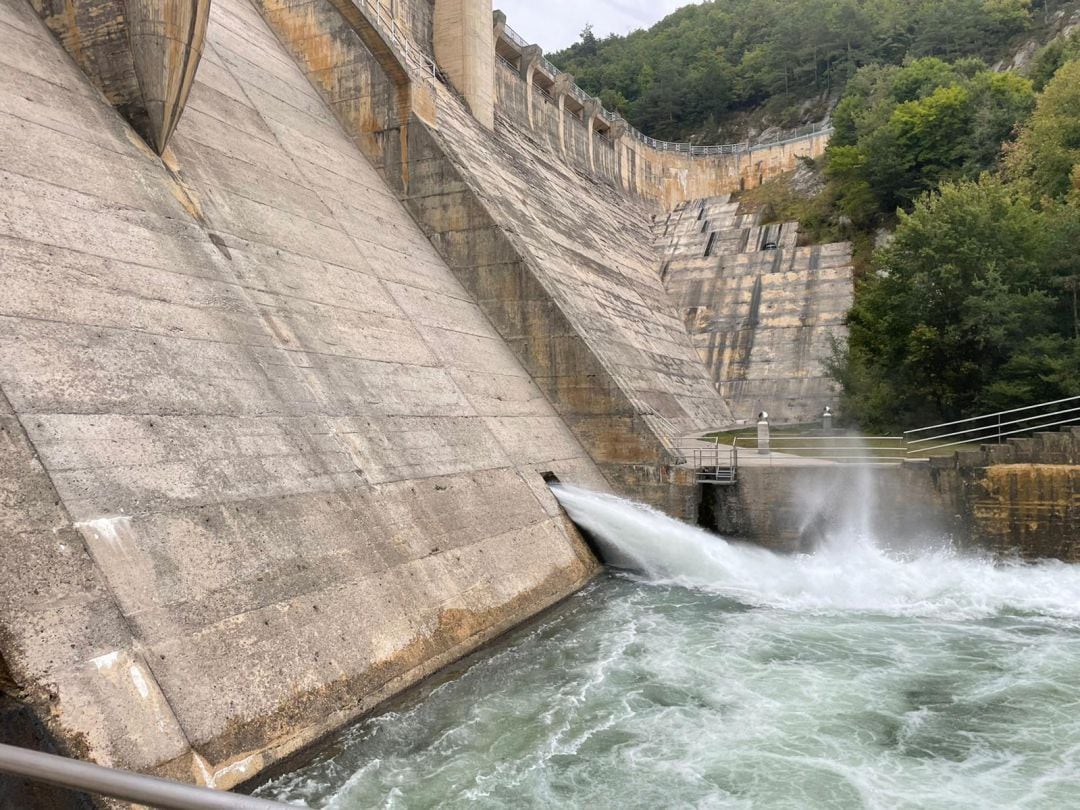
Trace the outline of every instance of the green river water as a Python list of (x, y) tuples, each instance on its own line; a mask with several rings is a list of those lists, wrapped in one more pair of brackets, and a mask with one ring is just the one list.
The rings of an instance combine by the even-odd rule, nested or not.
[(302, 767), (259, 788), (258, 795), (317, 808), (942, 808), (1080, 808), (1080, 569), (1060, 564), (1004, 564), (933, 549), (887, 551), (855, 530), (845, 530), (814, 554), (789, 557), (727, 542), (618, 499), (566, 488), (558, 494), (571, 515), (637, 574), (606, 575), (546, 615), (341, 735)]

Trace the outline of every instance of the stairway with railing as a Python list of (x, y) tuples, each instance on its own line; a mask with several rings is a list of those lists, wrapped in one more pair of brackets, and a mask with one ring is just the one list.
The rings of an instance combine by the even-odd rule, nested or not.
[(434, 60), (429, 57), (426, 52), (410, 40), (392, 13), (385, 9), (378, 0), (350, 0), (353, 4), (362, 11), (370, 24), (380, 32), (384, 40), (397, 46), (400, 51), (407, 69), (413, 77), (427, 83), (433, 90), (438, 80), (438, 68)]

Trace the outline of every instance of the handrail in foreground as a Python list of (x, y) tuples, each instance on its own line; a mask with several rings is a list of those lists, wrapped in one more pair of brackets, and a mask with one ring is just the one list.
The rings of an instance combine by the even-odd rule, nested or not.
[(94, 764), (0, 743), (0, 772), (79, 791), (86, 792), (166, 810), (284, 810), (287, 805), (255, 797), (197, 786), (123, 770), (108, 768)]

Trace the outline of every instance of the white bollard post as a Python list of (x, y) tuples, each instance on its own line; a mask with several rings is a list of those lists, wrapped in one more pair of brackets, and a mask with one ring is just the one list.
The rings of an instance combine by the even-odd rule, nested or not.
[(825, 435), (831, 435), (833, 428), (833, 414), (830, 406), (826, 406), (822, 415), (822, 430)]
[(768, 415), (765, 410), (759, 413), (757, 425), (757, 444), (758, 454), (767, 455), (770, 453), (770, 445)]

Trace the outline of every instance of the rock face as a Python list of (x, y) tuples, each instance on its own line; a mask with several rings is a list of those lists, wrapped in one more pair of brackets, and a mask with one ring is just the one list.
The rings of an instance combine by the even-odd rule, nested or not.
[(541, 471), (601, 489), (608, 483), (576, 438), (248, 1), (213, 0), (201, 66), (163, 163), (102, 97), (23, 0), (0, 0), (0, 539), (0, 687), (34, 710), (64, 749), (107, 763), (229, 787), (581, 586), (596, 565), (548, 492)]
[(825, 375), (824, 362), (830, 357), (833, 339), (846, 340), (845, 316), (853, 301), (853, 284), (850, 243), (798, 247), (798, 222), (761, 225), (759, 214), (743, 212), (728, 196), (694, 201), (678, 208), (654, 226), (656, 245), (663, 256), (660, 275), (684, 319), (686, 327), (719, 392), (729, 401), (736, 419), (749, 420), (765, 409), (774, 422), (808, 422), (818, 419), (826, 405), (835, 405), (835, 384)]

